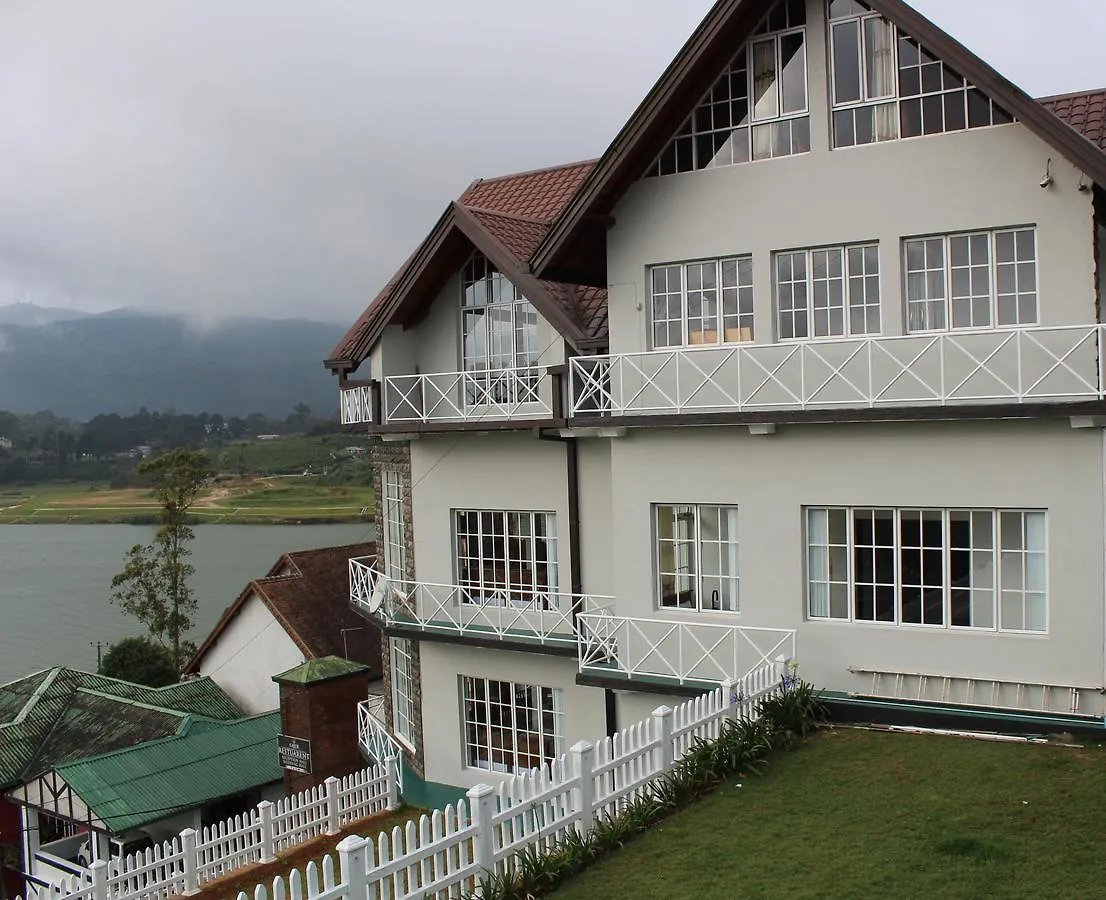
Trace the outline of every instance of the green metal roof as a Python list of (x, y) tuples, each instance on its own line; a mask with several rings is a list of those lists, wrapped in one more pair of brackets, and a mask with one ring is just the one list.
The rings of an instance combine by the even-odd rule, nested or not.
[(55, 767), (55, 772), (111, 831), (117, 834), (210, 802), (280, 780), (284, 776), (277, 757), (277, 738), (280, 731), (280, 711), (276, 711), (210, 728), (188, 729), (186, 734), (146, 742), (140, 745)]
[(242, 710), (208, 677), (159, 688), (152, 688), (59, 666), (0, 686), (0, 789), (26, 781), (57, 764), (176, 733), (190, 714), (221, 720), (240, 718)]
[(357, 673), (370, 671), (368, 666), (338, 657), (330, 656), (309, 660), (292, 669), (274, 676), (273, 681), (281, 683), (308, 685), (320, 683)]

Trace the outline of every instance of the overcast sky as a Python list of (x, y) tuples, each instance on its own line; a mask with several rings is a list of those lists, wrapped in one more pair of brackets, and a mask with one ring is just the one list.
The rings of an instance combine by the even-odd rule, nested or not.
[[(23, 300), (95, 311), (127, 304), (208, 316), (228, 312), (352, 320), (453, 199), (474, 178), (598, 156), (708, 9), (707, 0), (6, 0), (0, 7), (0, 302)], [(918, 7), (1033, 95), (1106, 87), (1106, 21), (1102, 0), (915, 0)]]

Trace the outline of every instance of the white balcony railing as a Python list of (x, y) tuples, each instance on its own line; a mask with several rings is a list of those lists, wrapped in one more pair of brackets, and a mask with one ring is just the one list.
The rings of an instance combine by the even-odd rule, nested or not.
[(340, 390), (341, 425), (372, 424), (372, 402), (370, 389), (366, 386), (361, 386)]
[(613, 608), (613, 598), (548, 591), (478, 591), (469, 587), (416, 582), (401, 582), (387, 579), (370, 564), (375, 560), (352, 559), (350, 563), (351, 606), (385, 621), (387, 625), (409, 628), (425, 632), (571, 648), (577, 644), (574, 621), (579, 614), (607, 611)]
[(398, 785), (401, 792), (403, 788), (403, 747), (395, 737), (391, 735), (381, 715), (381, 709), (377, 707), (375, 697), (358, 704), (358, 724), (359, 746), (363, 755), (371, 764), (384, 767), (389, 759), (394, 759)]
[(549, 378), (545, 369), (530, 367), (522, 368), (387, 377), (384, 382), (384, 416), (387, 423), (422, 423), (490, 421), (549, 418), (552, 414)]
[(1104, 325), (1069, 327), (1042, 327), (919, 335), (825, 340), (780, 344), (746, 344), (721, 347), (676, 349), (572, 359), (571, 415), (622, 415), (699, 413), (1001, 403), (1071, 402), (1102, 399), (1106, 382), (1101, 351)]
[(766, 665), (775, 663), (780, 656), (790, 659), (795, 658), (796, 634), (795, 630), (756, 628), (720, 624), (677, 622), (669, 620), (620, 617), (603, 614), (583, 614), (577, 619), (580, 673), (629, 678), (642, 676), (668, 680), (717, 683), (727, 680), (736, 682)]

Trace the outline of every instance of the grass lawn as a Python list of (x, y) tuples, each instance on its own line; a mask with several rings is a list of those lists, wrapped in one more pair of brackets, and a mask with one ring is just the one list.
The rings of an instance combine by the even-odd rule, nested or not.
[[(201, 495), (190, 513), (200, 521), (222, 523), (352, 522), (366, 519), (373, 511), (373, 495), (370, 485), (321, 485), (316, 477), (245, 477), (220, 482)], [(104, 486), (83, 484), (52, 485), (0, 490), (0, 524), (67, 523), (93, 523), (154, 521), (158, 513), (157, 503), (148, 489), (110, 489)]]
[(554, 893), (557, 900), (679, 900), (683, 898), (940, 898), (1105, 897), (1101, 848), (1106, 830), (1106, 750), (1090, 745), (1081, 750), (1052, 745), (1001, 744), (939, 737), (838, 730), (817, 735), (803, 748), (773, 760), (762, 775), (729, 780), (714, 794), (658, 825)]

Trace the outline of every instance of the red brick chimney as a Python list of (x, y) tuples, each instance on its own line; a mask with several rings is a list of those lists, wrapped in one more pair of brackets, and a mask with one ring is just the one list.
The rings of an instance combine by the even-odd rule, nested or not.
[(358, 704), (368, 696), (369, 666), (336, 657), (326, 657), (308, 661), (293, 669), (273, 677), (280, 691), (281, 733), (280, 744), (285, 786), (288, 793), (299, 792), (323, 783), (330, 776), (341, 777), (364, 767), (358, 744)]

